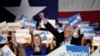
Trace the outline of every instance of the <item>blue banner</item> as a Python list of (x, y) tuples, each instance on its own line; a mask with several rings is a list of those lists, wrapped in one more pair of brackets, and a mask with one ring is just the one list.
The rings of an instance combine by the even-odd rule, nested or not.
[(70, 26), (75, 27), (82, 21), (82, 19), (80, 15), (81, 14), (77, 14), (72, 16), (69, 18), (69, 20)]
[(2, 42), (4, 38), (4, 37), (0, 35), (0, 42)]
[(81, 27), (80, 30), (80, 34), (84, 34), (86, 32), (90, 31), (94, 31), (94, 27), (92, 26), (84, 26), (86, 27)]
[(61, 27), (57, 28), (58, 32), (60, 32), (60, 33), (64, 31), (65, 30)]
[(95, 31), (85, 31), (83, 35), (84, 37), (84, 39), (91, 39), (92, 41), (93, 37), (95, 37), (96, 36)]
[(58, 18), (58, 22), (61, 23), (69, 24), (67, 23), (69, 23), (68, 18)]
[(68, 46), (66, 47), (68, 54), (67, 52), (68, 56), (90, 56), (90, 52), (88, 47), (86, 46)]
[(47, 37), (45, 32), (42, 32), (38, 34), (41, 36), (41, 40), (43, 41), (47, 40)]
[(33, 20), (28, 20), (30, 19), (26, 20), (25, 19), (23, 27), (26, 28), (36, 29), (36, 26), (37, 22)]
[(75, 45), (71, 46), (61, 45), (63, 46), (61, 46), (47, 55), (48, 56), (90, 56), (90, 51), (88, 47), (86, 46), (73, 46)]

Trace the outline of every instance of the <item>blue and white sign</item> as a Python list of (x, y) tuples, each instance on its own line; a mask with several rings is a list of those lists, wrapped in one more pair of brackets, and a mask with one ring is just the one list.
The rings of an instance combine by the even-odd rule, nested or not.
[(94, 22), (96, 23), (91, 24), (91, 26), (99, 26), (99, 22)]
[(57, 29), (59, 33), (60, 33), (64, 31), (64, 28), (60, 27), (58, 28)]
[(49, 54), (46, 56), (90, 56), (90, 52), (88, 47), (86, 46), (68, 46), (64, 45), (60, 47)]
[(18, 18), (18, 22), (20, 20), (26, 19), (24, 20), (30, 20), (27, 16), (23, 15), (21, 15), (19, 19)]
[(41, 32), (41, 33), (38, 34), (41, 36), (42, 41), (48, 40), (47, 39), (45, 32)]
[(52, 33), (48, 31), (46, 31), (34, 30), (34, 33), (32, 34), (39, 34), (42, 40), (42, 43), (51, 43), (53, 39), (53, 37), (54, 37)]
[(58, 22), (61, 23), (68, 24), (69, 23), (68, 18), (58, 18)]
[(80, 28), (80, 34), (82, 34), (86, 32), (93, 31), (94, 29), (94, 27), (92, 26), (84, 26)]
[(80, 30), (81, 27), (85, 27), (89, 26), (89, 21), (83, 21), (82, 23), (81, 21), (79, 25), (78, 23), (78, 27)]
[(6, 44), (2, 49), (1, 47), (2, 53), (3, 51), (3, 55), (1, 56), (15, 56), (15, 55)]
[(0, 35), (0, 44), (3, 44), (7, 42), (7, 34), (2, 34), (4, 35)]
[(3, 36), (0, 36), (0, 42), (3, 40)]
[(25, 20), (24, 23), (23, 27), (27, 28), (36, 29), (36, 26), (37, 22), (33, 20)]
[(86, 46), (67, 46), (66, 48), (68, 56), (90, 56), (89, 48)]
[(95, 32), (93, 31), (87, 31), (83, 34), (85, 40), (86, 39), (91, 39), (92, 40), (94, 36), (96, 36)]
[(71, 17), (69, 19), (70, 26), (75, 27), (82, 21), (80, 14), (75, 14), (77, 15), (74, 15)]
[(96, 34), (100, 35), (100, 31), (95, 31)]

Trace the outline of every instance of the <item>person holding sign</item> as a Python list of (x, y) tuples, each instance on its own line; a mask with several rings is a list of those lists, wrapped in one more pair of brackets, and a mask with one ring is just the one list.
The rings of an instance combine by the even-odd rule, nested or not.
[(33, 36), (33, 47), (31, 49), (30, 46), (25, 46), (26, 56), (29, 56), (34, 55), (32, 56), (37, 55), (46, 55), (47, 53), (47, 48), (46, 47), (42, 47), (41, 37), (40, 36), (36, 34), (36, 35)]
[(40, 13), (39, 15), (40, 17), (44, 22), (44, 24), (46, 28), (47, 29), (56, 37), (57, 47), (59, 47), (61, 45), (81, 45), (81, 39), (79, 38), (74, 38), (73, 35), (73, 28), (70, 26), (65, 26), (64, 31), (65, 32), (60, 33), (48, 22), (44, 16), (44, 13)]
[[(23, 47), (25, 51), (26, 56), (30, 56), (39, 55), (46, 55), (48, 50), (47, 49), (46, 47), (42, 47), (41, 37), (40, 36), (36, 34), (37, 35), (32, 36), (32, 42), (25, 45)], [(17, 47), (16, 45), (17, 48), (20, 47), (17, 42), (14, 42), (16, 44), (17, 43)], [(13, 41), (16, 41), (16, 39), (13, 39)], [(19, 49), (19, 51), (20, 51), (20, 50)]]

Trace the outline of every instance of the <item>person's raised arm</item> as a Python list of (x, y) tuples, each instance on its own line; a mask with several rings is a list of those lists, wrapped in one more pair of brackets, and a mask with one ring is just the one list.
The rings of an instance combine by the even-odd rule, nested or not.
[(59, 34), (59, 32), (47, 21), (45, 17), (43, 12), (39, 14), (40, 18), (43, 20), (44, 24), (44, 25), (48, 31), (49, 30), (56, 38)]
[(63, 40), (59, 40), (62, 38), (59, 32), (47, 21), (44, 15), (44, 13), (40, 13), (39, 15), (42, 20), (43, 20), (44, 24), (44, 25), (48, 31), (49, 30), (56, 38), (56, 41), (59, 42)]
[(47, 24), (47, 21), (45, 17), (43, 12), (42, 11), (39, 15), (42, 20), (43, 20), (44, 24)]

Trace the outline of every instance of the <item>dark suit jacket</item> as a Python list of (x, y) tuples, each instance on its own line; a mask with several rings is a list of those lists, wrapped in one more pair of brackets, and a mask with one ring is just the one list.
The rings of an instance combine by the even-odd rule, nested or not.
[[(60, 33), (59, 33), (48, 21), (46, 25), (45, 23), (46, 30), (47, 29), (56, 37), (57, 47), (59, 47), (61, 42), (64, 41), (64, 32)], [(81, 38), (76, 38), (72, 37), (71, 42), (70, 44), (75, 45), (81, 45)]]

